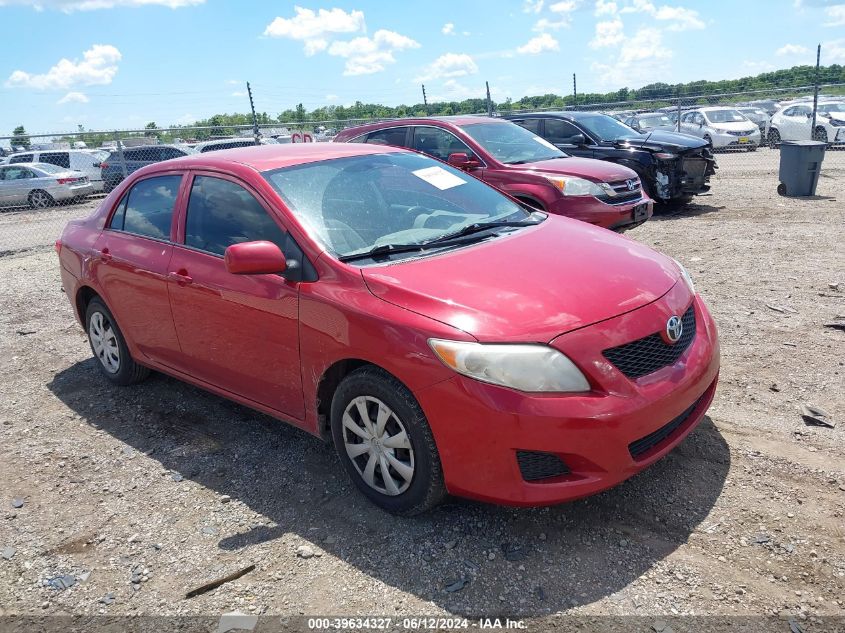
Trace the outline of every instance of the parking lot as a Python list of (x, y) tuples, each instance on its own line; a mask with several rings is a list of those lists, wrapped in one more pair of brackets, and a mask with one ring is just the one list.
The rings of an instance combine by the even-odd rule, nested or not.
[[(116, 388), (101, 377), (60, 285), (55, 254), (47, 248), (69, 218), (85, 215), (98, 201), (45, 211), (14, 210), (0, 214), (0, 340), (2, 344), (0, 396), (0, 552), (0, 611), (31, 614), (185, 615), (230, 612), (295, 616), (304, 614), (521, 616), (538, 626), (553, 626), (561, 612), (579, 615), (636, 615), (664, 619), (683, 614), (772, 616), (772, 630), (790, 631), (789, 617), (811, 631), (840, 630), (845, 606), (845, 331), (825, 326), (845, 314), (845, 152), (829, 152), (815, 198), (794, 199), (777, 196), (777, 152), (763, 148), (749, 161), (746, 154), (720, 154), (712, 191), (685, 208), (666, 209), (628, 235), (686, 264), (721, 328), (722, 376), (713, 406), (697, 430), (675, 451), (638, 477), (595, 497), (551, 508), (513, 509), (455, 500), (419, 518), (401, 519), (380, 512), (354, 490), (330, 447), (286, 425), (160, 374), (133, 388)], [(805, 425), (800, 410), (802, 403), (824, 408), (838, 427)], [(252, 565), (255, 569), (198, 597), (185, 599), (187, 591)], [(70, 576), (74, 582), (63, 590), (50, 580)]]

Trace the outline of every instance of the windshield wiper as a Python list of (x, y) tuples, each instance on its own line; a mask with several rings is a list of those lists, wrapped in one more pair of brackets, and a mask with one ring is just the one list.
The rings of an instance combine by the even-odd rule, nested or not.
[(339, 256), (338, 259), (344, 262), (359, 259), (365, 259), (375, 257), (382, 255), (388, 255), (396, 253), (413, 252), (422, 250), (426, 247), (426, 243), (415, 243), (397, 244), (389, 243), (376, 246), (364, 252), (348, 254)]
[(437, 238), (425, 242), (424, 245), (438, 244), (466, 236), (478, 233), (489, 229), (507, 227), (518, 227), (535, 225), (541, 222), (544, 218), (536, 214), (531, 214), (532, 220), (505, 221), (479, 222), (467, 225), (455, 232), (446, 234)]

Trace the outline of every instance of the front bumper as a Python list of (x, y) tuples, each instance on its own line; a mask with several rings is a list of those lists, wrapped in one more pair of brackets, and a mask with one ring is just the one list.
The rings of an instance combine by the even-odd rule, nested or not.
[(645, 222), (653, 215), (653, 201), (643, 192), (640, 199), (616, 205), (609, 204), (591, 196), (580, 196), (562, 197), (548, 208), (549, 212), (583, 221), (598, 226), (620, 232), (624, 232)]
[(755, 129), (752, 133), (742, 136), (737, 136), (730, 134), (721, 134), (715, 133), (711, 135), (713, 148), (745, 148), (760, 145), (762, 137), (759, 130)]
[[(451, 494), (510, 505), (549, 505), (591, 495), (613, 486), (636, 474), (668, 453), (701, 421), (715, 394), (719, 368), (719, 349), (715, 325), (700, 297), (693, 298), (697, 324), (696, 337), (676, 363), (633, 381), (627, 378), (604, 358), (600, 350), (655, 332), (655, 323), (666, 323), (667, 315), (683, 313), (691, 299), (682, 282), (657, 302), (621, 316), (558, 337), (551, 344), (567, 354), (582, 369), (595, 388), (589, 394), (557, 395), (527, 394), (458, 376), (415, 393), (430, 423), (439, 451), (447, 487)], [(525, 481), (519, 467), (516, 453), (526, 451), (553, 453), (570, 469), (567, 474), (538, 481)], [(683, 415), (694, 404), (694, 408), (653, 447), (634, 458), (628, 446), (651, 435)]]

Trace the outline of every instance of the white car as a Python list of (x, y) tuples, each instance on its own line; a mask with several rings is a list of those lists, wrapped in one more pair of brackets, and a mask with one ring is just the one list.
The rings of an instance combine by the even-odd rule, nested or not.
[(812, 103), (803, 103), (790, 105), (776, 112), (771, 118), (767, 135), (767, 139), (771, 147), (777, 146), (781, 140), (816, 140), (834, 144), (845, 144), (845, 102), (841, 101), (820, 102), (817, 107), (816, 126), (812, 131)]
[(731, 148), (743, 148), (753, 151), (760, 145), (762, 137), (758, 125), (734, 108), (728, 107), (704, 107), (682, 112), (680, 127), (681, 132), (702, 138), (709, 143), (714, 149)]
[(102, 150), (87, 150), (66, 149), (62, 150), (37, 150), (22, 152), (11, 155), (7, 160), (7, 164), (34, 163), (48, 163), (68, 170), (79, 171), (86, 175), (90, 183), (94, 193), (102, 193), (104, 189), (104, 183), (101, 172), (100, 163), (108, 157), (109, 153)]
[(20, 163), (0, 166), (0, 207), (28, 205), (34, 209), (42, 209), (58, 203), (72, 202), (91, 194), (93, 189), (86, 175), (78, 171), (70, 170), (47, 163)]

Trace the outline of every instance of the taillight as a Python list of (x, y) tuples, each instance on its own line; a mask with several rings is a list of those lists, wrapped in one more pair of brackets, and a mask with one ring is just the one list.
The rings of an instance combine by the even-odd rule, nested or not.
[(58, 184), (68, 184), (72, 183), (76, 181), (76, 178), (58, 178), (57, 180)]
[(102, 169), (106, 169), (109, 167), (108, 163), (104, 162), (100, 162), (99, 167)]
[(55, 248), (56, 252), (60, 255), (61, 254), (62, 244), (61, 239), (57, 239), (55, 242)]

